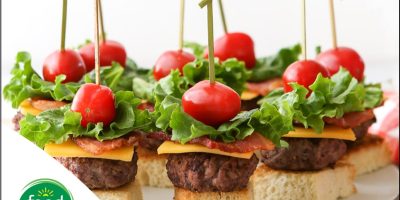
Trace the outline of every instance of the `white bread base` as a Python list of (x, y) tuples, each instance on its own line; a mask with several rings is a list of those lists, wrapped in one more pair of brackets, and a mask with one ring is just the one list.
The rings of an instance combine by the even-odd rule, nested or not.
[(175, 200), (252, 200), (252, 195), (251, 190), (247, 189), (239, 191), (231, 192), (201, 192), (203, 193), (196, 192), (192, 192), (188, 190), (179, 188), (175, 188), (174, 199)]
[(172, 188), (173, 186), (172, 182), (169, 179), (167, 175), (166, 165), (167, 161), (167, 155), (159, 155), (156, 153), (140, 147), (139, 146), (137, 150), (138, 154), (138, 172), (136, 177), (140, 182), (142, 186), (146, 186), (162, 188)]
[(351, 164), (355, 166), (357, 176), (371, 172), (381, 168), (390, 164), (391, 162), (391, 154), (390, 150), (384, 140), (377, 136), (371, 135), (366, 135), (361, 144), (350, 149), (346, 154), (340, 161), (341, 162), (347, 163)]
[(305, 199), (310, 200), (333, 200), (340, 198), (347, 197), (356, 192), (356, 189), (353, 183), (355, 176), (355, 170), (353, 166), (345, 163), (338, 163), (334, 169), (328, 168), (320, 171), (310, 172), (305, 172), (283, 171), (270, 169), (266, 165), (262, 164), (257, 168), (254, 174), (251, 178), (250, 185), (251, 186), (254, 200), (278, 200), (282, 199), (289, 200)]
[(93, 191), (100, 200), (143, 200), (141, 188), (139, 182), (140, 181), (136, 181), (131, 183), (120, 188), (113, 189), (107, 190), (93, 190)]

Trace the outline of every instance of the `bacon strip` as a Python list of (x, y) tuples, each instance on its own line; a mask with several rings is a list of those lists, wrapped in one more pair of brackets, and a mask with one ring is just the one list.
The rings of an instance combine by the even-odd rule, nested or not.
[[(225, 152), (236, 153), (244, 153), (253, 151), (258, 150), (271, 150), (275, 148), (274, 144), (269, 140), (264, 137), (258, 133), (253, 133), (252, 135), (247, 137), (243, 140), (239, 141), (236, 141), (232, 143), (225, 143), (220, 141), (216, 141), (212, 140), (205, 136), (198, 138), (192, 140), (187, 143), (191, 144), (197, 144), (206, 147), (210, 149), (218, 149)], [(147, 136), (156, 139), (161, 139), (165, 141), (171, 141), (171, 136), (166, 134), (162, 132), (154, 132), (156, 133), (151, 133)]]
[(153, 112), (154, 110), (154, 106), (153, 104), (146, 101), (143, 101), (137, 108), (140, 110), (149, 110), (147, 111)]
[(218, 149), (225, 152), (236, 153), (242, 153), (251, 152), (257, 150), (271, 150), (275, 148), (274, 144), (269, 140), (262, 136), (261, 134), (257, 133), (253, 133), (252, 135), (247, 137), (243, 140), (239, 140), (232, 143), (225, 143), (217, 141), (212, 140), (207, 137), (202, 137), (194, 139), (189, 142), (191, 144), (196, 144), (204, 146), (211, 149)]
[(258, 93), (259, 95), (264, 96), (266, 95), (272, 91), (278, 88), (283, 87), (283, 82), (281, 78), (276, 78), (274, 79), (268, 80), (263, 82), (251, 83), (250, 82), (246, 84), (248, 90), (252, 92)]
[(72, 140), (80, 147), (85, 151), (91, 153), (95, 155), (99, 155), (105, 152), (113, 150), (124, 147), (132, 146), (139, 141), (140, 137), (140, 133), (133, 133), (129, 135), (124, 137), (108, 140), (101, 142), (94, 138), (85, 137), (81, 137), (73, 138)]
[(361, 125), (363, 123), (367, 121), (375, 118), (375, 116), (372, 109), (368, 110), (366, 110), (362, 112), (356, 112), (346, 113), (343, 117), (338, 119), (336, 118), (327, 118), (329, 117), (324, 118), (324, 121), (328, 124), (334, 125), (345, 129), (350, 128), (354, 128)]

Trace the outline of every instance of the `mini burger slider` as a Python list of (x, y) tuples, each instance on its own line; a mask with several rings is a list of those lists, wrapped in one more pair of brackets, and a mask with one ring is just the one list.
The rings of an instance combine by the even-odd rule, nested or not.
[(169, 178), (175, 187), (175, 199), (200, 199), (210, 195), (214, 196), (223, 195), (227, 197), (244, 198), (250, 195), (248, 188), (249, 179), (256, 168), (259, 161), (254, 152), (258, 150), (272, 150), (276, 145), (281, 146), (280, 137), (289, 131), (286, 127), (284, 117), (278, 110), (267, 104), (263, 104), (260, 109), (249, 111), (240, 112), (241, 104), (240, 96), (232, 89), (218, 82), (212, 83), (206, 80), (198, 83), (184, 93), (181, 99), (170, 95), (166, 96), (154, 110), (159, 116), (156, 123), (157, 127), (165, 130), (167, 140), (158, 149), (158, 154), (169, 154), (166, 167)]
[[(266, 165), (261, 165), (256, 171), (253, 179), (254, 191), (259, 199), (285, 199), (293, 197), (298, 198), (310, 195), (320, 199), (333, 199), (346, 197), (355, 192), (353, 183), (355, 174), (355, 169), (353, 165), (339, 161), (347, 152), (348, 145), (361, 138), (367, 133), (369, 126), (374, 122), (375, 117), (371, 109), (380, 105), (382, 101), (382, 91), (378, 85), (366, 85), (353, 77), (346, 68), (341, 68), (338, 72), (330, 77), (324, 67), (312, 60), (294, 62), (285, 72), (283, 78), (286, 88), (275, 91), (261, 101), (270, 104), (279, 109), (290, 108), (291, 112), (288, 115), (294, 126), (292, 131), (282, 137), (289, 144), (289, 148), (277, 148), (273, 150), (261, 150), (261, 161)], [(310, 185), (299, 184), (303, 181), (309, 181)], [(330, 188), (318, 187), (330, 183)], [(275, 193), (266, 193), (274, 188)], [(277, 181), (279, 177), (284, 177), (281, 182)]]
[[(133, 184), (137, 170), (137, 156), (134, 149), (140, 138), (139, 131), (145, 131), (147, 126), (151, 124), (151, 118), (148, 111), (138, 108), (141, 102), (141, 100), (134, 97), (133, 92), (124, 91), (120, 91), (114, 94), (108, 87), (90, 83), (82, 85), (75, 96), (71, 105), (67, 105), (63, 107), (43, 112), (36, 116), (29, 114), (21, 120), (21, 134), (44, 149), (48, 154), (52, 156), (68, 169), (88, 187), (93, 190), (99, 195), (141, 195), (137, 187)], [(133, 188), (140, 194), (132, 194)], [(128, 187), (130, 191), (126, 191), (122, 186)], [(44, 123), (46, 128), (41, 128)]]

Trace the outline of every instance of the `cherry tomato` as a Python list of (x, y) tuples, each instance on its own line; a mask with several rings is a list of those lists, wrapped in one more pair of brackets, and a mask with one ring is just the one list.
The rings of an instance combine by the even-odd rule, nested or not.
[[(215, 41), (215, 51), (214, 55), (222, 61), (224, 61), (230, 58), (236, 58), (241, 61), (244, 61), (246, 65), (246, 68), (250, 69), (254, 67), (256, 63), (256, 60), (254, 47), (254, 43), (251, 37), (247, 34), (237, 32), (239, 33), (230, 33), (226, 34), (220, 38)], [(208, 58), (208, 48), (205, 53), (205, 57)]]
[(178, 51), (168, 51), (162, 54), (158, 59), (154, 67), (153, 74), (155, 79), (158, 80), (168, 75), (169, 75), (170, 71), (174, 69), (178, 69), (182, 74), (183, 72), (183, 68), (186, 64), (194, 61), (195, 60), (195, 56), (191, 54), (181, 50), (176, 50)]
[[(111, 66), (112, 62), (117, 62), (124, 67), (125, 67), (126, 62), (127, 58), (127, 54), (123, 45), (115, 41), (109, 40), (104, 41), (106, 42), (100, 42), (99, 48), (100, 50), (100, 66)], [(86, 65), (86, 67), (88, 72), (94, 69), (95, 67), (95, 54), (94, 43), (90, 43), (80, 49), (79, 52), (81, 55)]]
[(337, 47), (339, 48), (329, 50), (324, 52), (317, 56), (316, 61), (323, 65), (328, 71), (332, 75), (338, 72), (339, 68), (342, 67), (346, 68), (357, 80), (362, 81), (364, 77), (364, 68), (365, 68), (363, 59), (360, 56), (356, 51), (350, 48), (344, 47)]
[(86, 127), (88, 123), (97, 123), (102, 122), (104, 126), (108, 126), (115, 119), (116, 113), (114, 97), (113, 93), (110, 88), (92, 83), (88, 83), (81, 86), (81, 87), (76, 94), (72, 103), (71, 109), (72, 111), (81, 113), (82, 117), (81, 124), (84, 127)]
[(80, 80), (86, 72), (86, 68), (84, 62), (79, 54), (73, 50), (66, 49), (63, 51), (59, 50), (54, 52), (47, 57), (44, 62), (43, 67), (43, 76), (46, 81), (54, 82), (57, 76), (62, 74), (66, 75), (66, 79), (62, 82), (76, 82)]
[(323, 66), (316, 62), (312, 60), (304, 60), (302, 61), (298, 61), (290, 65), (285, 71), (283, 75), (284, 89), (285, 92), (289, 92), (293, 90), (289, 83), (294, 82), (295, 82), (307, 88), (309, 88), (310, 85), (314, 83), (319, 73), (321, 73), (324, 77), (328, 77), (330, 75), (327, 71)]
[(223, 123), (228, 121), (234, 117), (240, 112), (241, 106), (241, 101), (240, 97), (234, 90), (227, 86), (223, 84), (216, 82), (215, 84), (211, 84), (209, 80), (205, 80), (198, 83), (188, 90), (184, 94), (182, 98), (182, 105), (185, 112), (190, 115), (194, 118), (208, 125), (213, 126), (217, 126)]

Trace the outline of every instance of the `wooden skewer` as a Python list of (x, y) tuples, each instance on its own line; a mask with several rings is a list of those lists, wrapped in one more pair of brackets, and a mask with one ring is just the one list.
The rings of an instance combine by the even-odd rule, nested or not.
[(100, 62), (99, 43), (99, 1), (101, 0), (94, 0), (95, 6), (95, 33), (94, 35), (95, 39), (94, 44), (95, 42), (95, 68), (96, 84), (99, 85), (100, 85)]
[(104, 24), (103, 17), (103, 12), (101, 0), (99, 0), (99, 12), (100, 28), (101, 31), (100, 40), (102, 40), (102, 42), (105, 42), (106, 41), (106, 37)]
[(200, 7), (202, 8), (206, 6), (207, 6), (207, 14), (208, 34), (208, 39), (209, 61), (209, 79), (211, 84), (214, 84), (215, 82), (215, 70), (214, 51), (214, 43), (213, 24), (213, 4), (212, 6), (213, 1), (211, 0), (202, 0), (199, 4)]
[(67, 0), (63, 0), (62, 13), (62, 22), (61, 39), (61, 43), (60, 50), (63, 51), (65, 50), (65, 42), (66, 34), (67, 12)]
[(334, 49), (336, 49), (338, 45), (337, 44), (337, 37), (336, 24), (335, 13), (334, 4), (334, 0), (329, 0), (330, 4), (330, 19), (331, 23), (332, 39), (332, 44)]
[(222, 0), (219, 0), (219, 3), (220, 13), (222, 21), (223, 27), (225, 34), (229, 33), (228, 32), (228, 30), (225, 14)]
[(302, 0), (302, 41), (302, 55), (304, 60), (307, 60), (307, 34), (306, 17), (306, 0)]
[(179, 40), (179, 50), (182, 50), (184, 45), (184, 23), (185, 7), (185, 0), (181, 0), (180, 3), (180, 23)]

